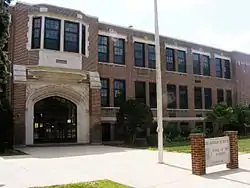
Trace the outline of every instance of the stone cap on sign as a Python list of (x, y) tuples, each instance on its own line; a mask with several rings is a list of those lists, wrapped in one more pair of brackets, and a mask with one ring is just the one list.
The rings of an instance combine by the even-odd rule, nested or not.
[(91, 90), (92, 89), (99, 89), (101, 88), (101, 84), (100, 77), (98, 72), (93, 72), (89, 71), (88, 73), (90, 85)]

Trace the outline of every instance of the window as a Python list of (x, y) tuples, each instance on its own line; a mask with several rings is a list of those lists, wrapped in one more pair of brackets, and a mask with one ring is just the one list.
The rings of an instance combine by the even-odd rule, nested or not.
[(202, 88), (200, 87), (195, 87), (194, 89), (194, 93), (195, 105), (195, 109), (202, 109), (202, 102), (203, 104), (202, 99)]
[(45, 18), (45, 26), (44, 43), (44, 47), (45, 49), (56, 50), (60, 51), (60, 35), (61, 21), (57, 19), (47, 18)]
[(226, 93), (226, 102), (228, 106), (232, 106), (232, 91), (231, 90), (227, 90)]
[(202, 55), (203, 69), (203, 75), (206, 76), (210, 76), (210, 61), (209, 56), (203, 55)]
[(84, 25), (82, 25), (82, 54), (85, 55), (86, 55), (86, 26)]
[(178, 71), (184, 73), (186, 73), (186, 53), (187, 52), (183, 51), (178, 50), (177, 52), (178, 62)]
[(123, 101), (124, 102), (126, 99), (126, 91), (125, 80), (114, 80), (114, 105), (115, 107), (119, 107)]
[(157, 106), (157, 100), (156, 87), (156, 83), (149, 83), (149, 93), (150, 107), (152, 108), (156, 108)]
[(218, 77), (222, 78), (223, 77), (222, 72), (222, 64), (221, 59), (217, 58), (215, 59), (216, 69), (216, 77)]
[(229, 79), (231, 79), (231, 74), (230, 61), (229, 60), (225, 60), (224, 63), (225, 70), (224, 74), (224, 78)]
[(134, 65), (140, 67), (145, 67), (145, 60), (144, 62), (145, 58), (144, 45), (145, 44), (136, 42), (134, 44)]
[(79, 53), (79, 23), (69, 22), (71, 21), (65, 21), (64, 24), (64, 51), (68, 52), (72, 52)]
[(168, 104), (167, 104), (169, 109), (175, 109), (177, 108), (176, 95), (176, 85), (168, 84), (167, 87), (167, 98)]
[(42, 21), (41, 17), (35, 17), (33, 18), (32, 33), (32, 41), (31, 48), (34, 49), (38, 49), (40, 48), (41, 34), (41, 19)]
[(108, 36), (104, 36), (100, 35), (98, 37), (98, 61), (101, 62), (108, 62), (109, 60), (109, 49), (108, 51), (109, 45), (107, 44), (109, 44), (108, 40), (109, 40)]
[(124, 59), (125, 55), (124, 55), (125, 53), (125, 45), (124, 47), (125, 42), (124, 39), (116, 39), (114, 43), (114, 63), (119, 64), (125, 64), (125, 57)]
[(109, 105), (109, 79), (107, 79), (101, 78), (101, 106), (106, 107), (110, 106)]
[(156, 68), (156, 62), (155, 49), (155, 45), (148, 45), (148, 67), (154, 69)]
[(193, 74), (195, 74), (200, 75), (201, 73), (200, 57), (200, 55), (195, 53), (193, 53), (193, 54)]
[(136, 81), (135, 84), (135, 97), (137, 101), (141, 103), (146, 104), (146, 87), (145, 82)]
[(166, 48), (166, 62), (167, 70), (170, 71), (176, 71), (175, 64), (175, 60), (174, 49)]
[(222, 89), (217, 89), (217, 103), (225, 102), (224, 101), (224, 90)]
[(205, 102), (205, 109), (211, 109), (212, 105), (212, 89), (210, 88), (204, 88)]
[(188, 95), (187, 86), (179, 86), (179, 95), (180, 105), (180, 109), (188, 109)]

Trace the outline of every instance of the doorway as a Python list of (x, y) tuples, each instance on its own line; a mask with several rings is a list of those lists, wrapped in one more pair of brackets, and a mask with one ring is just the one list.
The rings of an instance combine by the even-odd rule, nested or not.
[(34, 124), (33, 126), (34, 130), (34, 144), (45, 143), (62, 143), (77, 142), (77, 106), (71, 101), (61, 97), (53, 96), (54, 97), (49, 97), (41, 100), (34, 104)]

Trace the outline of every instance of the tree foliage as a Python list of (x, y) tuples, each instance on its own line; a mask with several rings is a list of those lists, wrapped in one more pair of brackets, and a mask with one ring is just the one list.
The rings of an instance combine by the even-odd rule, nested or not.
[(11, 3), (11, 0), (0, 0), (1, 1), (0, 16), (0, 82), (1, 86), (4, 84), (6, 84), (8, 79), (9, 73), (9, 69), (10, 61), (8, 60), (8, 56), (4, 49), (8, 41), (9, 35), (10, 17), (10, 16), (7, 5)]
[(213, 123), (213, 134), (214, 136), (219, 135), (221, 134), (223, 130), (223, 126), (229, 124), (233, 115), (233, 108), (228, 106), (228, 105), (224, 103), (221, 103), (217, 104), (212, 107), (212, 111), (208, 113), (207, 114), (206, 120)]
[(131, 100), (128, 100), (122, 104), (121, 105), (119, 110), (117, 113), (117, 125), (121, 131), (122, 131), (124, 140), (131, 144), (134, 144), (136, 136), (137, 136), (141, 133), (146, 131), (146, 129), (151, 127), (153, 123), (153, 115), (150, 108), (146, 105), (142, 103), (140, 103), (133, 99), (129, 99)]

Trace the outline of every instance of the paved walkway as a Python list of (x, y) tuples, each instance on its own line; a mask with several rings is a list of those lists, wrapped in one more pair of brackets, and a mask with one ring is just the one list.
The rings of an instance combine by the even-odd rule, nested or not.
[(69, 147), (51, 147), (29, 148), (24, 148), (23, 151), (31, 155), (0, 158), (0, 188), (27, 188), (33, 186), (37, 186), (57, 184), (64, 184), (74, 182), (79, 182), (96, 180), (101, 179), (108, 179), (137, 188), (166, 188), (170, 187), (177, 188), (189, 187), (196, 188), (220, 188), (225, 187), (229, 188), (233, 187), (241, 188), (250, 187), (250, 155), (240, 155), (240, 169), (229, 171), (226, 170), (225, 165), (210, 168), (206, 171), (211, 174), (202, 177), (191, 175), (191, 162), (189, 154), (168, 153), (164, 153), (164, 160), (166, 164), (157, 164), (157, 152), (153, 151), (131, 149), (103, 146), (73, 146)]

